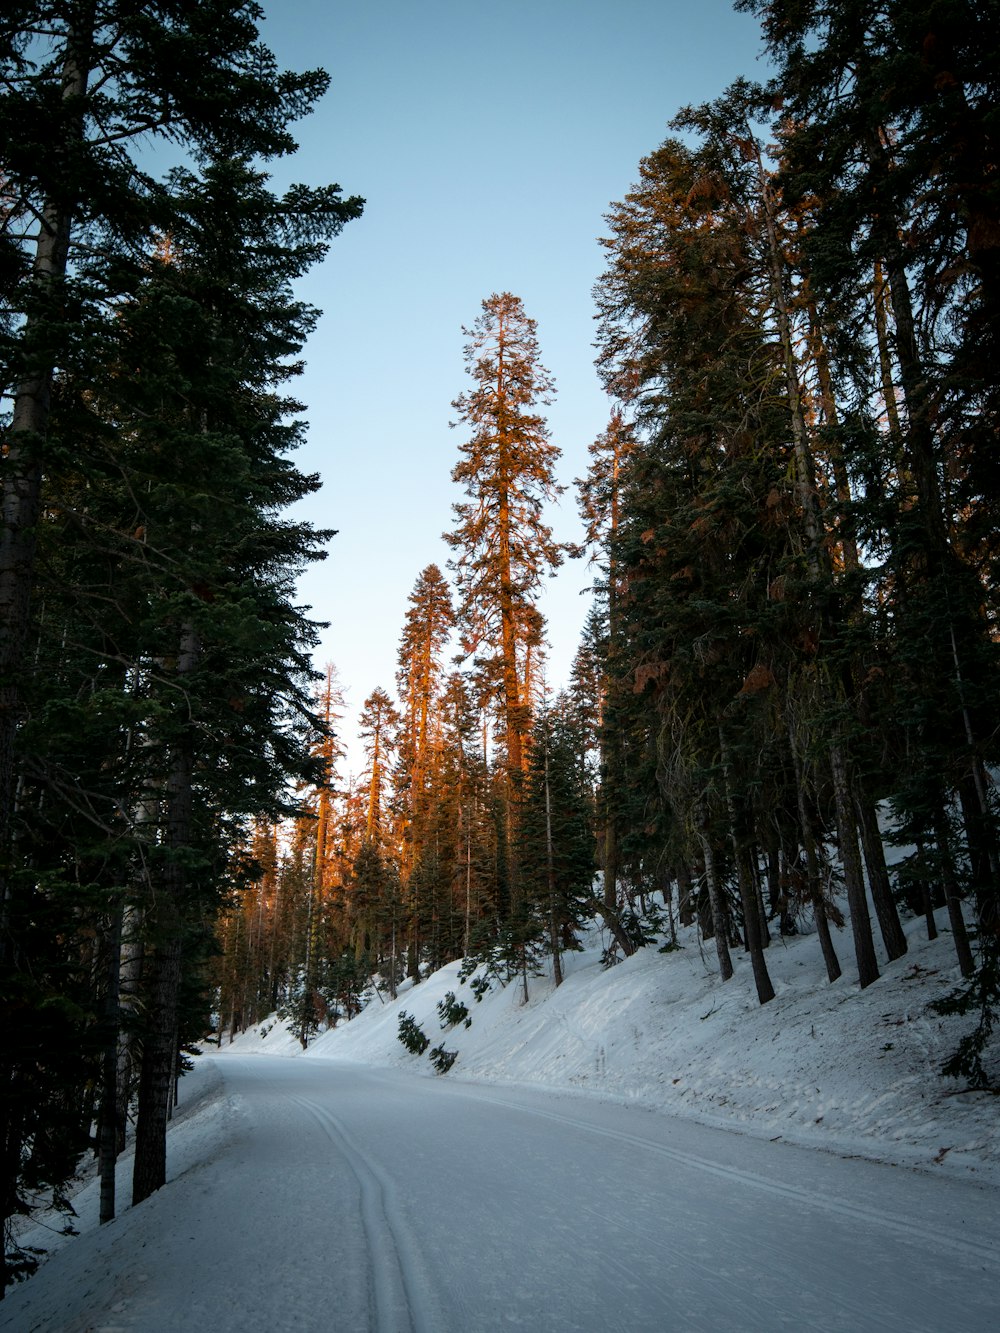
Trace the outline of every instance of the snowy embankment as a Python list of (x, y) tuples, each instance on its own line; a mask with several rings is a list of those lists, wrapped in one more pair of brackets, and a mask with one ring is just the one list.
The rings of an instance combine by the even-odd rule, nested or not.
[[(374, 999), (360, 1016), (314, 1038), (306, 1052), (274, 1018), (221, 1048), (242, 1055), (257, 1051), (405, 1069), (436, 1077), (427, 1055), (411, 1056), (397, 1038), (400, 1011), (410, 1013), (431, 1041), (459, 1054), (447, 1078), (571, 1089), (766, 1137), (1000, 1184), (1000, 1100), (988, 1093), (968, 1092), (938, 1072), (972, 1019), (939, 1016), (927, 1007), (959, 982), (950, 936), (939, 918), (940, 938), (926, 942), (922, 921), (908, 923), (910, 953), (885, 967), (879, 981), (859, 991), (849, 960), (850, 935), (842, 931), (837, 942), (846, 972), (836, 984), (828, 986), (814, 935), (773, 941), (766, 955), (777, 997), (765, 1007), (757, 1005), (748, 959), (736, 956), (736, 976), (724, 985), (718, 979), (712, 945), (702, 950), (693, 934), (682, 935), (683, 949), (663, 955), (651, 947), (607, 970), (600, 967), (600, 945), (566, 958), (567, 980), (556, 990), (545, 976), (530, 979), (528, 1004), (517, 981), (486, 995), (480, 1003), (458, 979), (459, 963), (449, 964), (414, 988), (406, 983), (395, 1001)], [(437, 1006), (451, 990), (468, 1008), (471, 1021), (442, 1032)]]

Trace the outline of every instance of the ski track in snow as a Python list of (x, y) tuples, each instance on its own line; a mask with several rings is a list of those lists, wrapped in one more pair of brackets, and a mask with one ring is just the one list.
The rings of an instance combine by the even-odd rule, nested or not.
[(372, 1328), (378, 1333), (402, 1333), (403, 1329), (418, 1333), (433, 1333), (444, 1326), (442, 1317), (422, 1278), (423, 1265), (398, 1203), (393, 1180), (372, 1156), (359, 1149), (343, 1125), (329, 1109), (310, 1099), (294, 1096), (290, 1100), (304, 1108), (316, 1121), (336, 1149), (343, 1153), (358, 1183), (361, 1194), (361, 1212), (372, 1273)]
[(872, 1223), (906, 1237), (917, 1237), (933, 1245), (947, 1248), (960, 1254), (980, 1259), (994, 1266), (1000, 1275), (1000, 1256), (995, 1247), (977, 1244), (966, 1237), (948, 1233), (939, 1226), (924, 1225), (885, 1211), (866, 1208), (842, 1200), (819, 1196), (791, 1184), (771, 1179), (633, 1135), (597, 1126), (557, 1112), (515, 1106), (491, 1095), (489, 1099), (494, 1105), (508, 1105), (513, 1110), (537, 1116), (632, 1145), (709, 1174), (758, 1189), (770, 1194), (795, 1200), (847, 1218)]
[[(469, 1006), (474, 1024), (447, 1033), (459, 1063), (445, 1079), (402, 1049), (396, 1035), (399, 1009), (407, 1008), (429, 1034), (439, 1028), (438, 1003), (459, 985), (457, 963), (318, 1038), (304, 1053), (275, 1022), (196, 1063), (168, 1138), (168, 1186), (106, 1227), (97, 1227), (97, 1181), (74, 1195), (81, 1238), (57, 1243), (38, 1275), (0, 1302), (1, 1333), (584, 1333), (996, 1333), (1000, 1268), (1000, 1141), (996, 1099), (959, 1091), (936, 1073), (964, 1024), (933, 1015), (926, 1004), (957, 980), (946, 937), (929, 945), (910, 922), (911, 952), (862, 993), (846, 977), (832, 990), (816, 982), (816, 940), (801, 936), (769, 951), (778, 999), (762, 1009), (755, 1004), (744, 959), (724, 987), (691, 946), (664, 958), (651, 949), (606, 972), (596, 966), (600, 948), (567, 957), (564, 986), (533, 978), (527, 1006), (510, 987)], [(121, 1195), (127, 1197), (128, 1157), (119, 1170)]]
[(203, 1161), (189, 1143), (185, 1172), (135, 1210), (73, 1242), (0, 1306), (0, 1328), (11, 1333), (510, 1333), (800, 1333), (993, 1333), (998, 1270), (995, 1192), (972, 1183), (820, 1154), (574, 1095), (426, 1078), (332, 1061), (215, 1056), (205, 1064), (221, 1077), (216, 1096), (177, 1128), (196, 1141), (200, 1121), (208, 1128)]

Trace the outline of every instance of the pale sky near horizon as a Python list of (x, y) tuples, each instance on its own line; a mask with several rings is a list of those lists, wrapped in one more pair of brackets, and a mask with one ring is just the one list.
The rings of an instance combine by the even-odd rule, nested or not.
[[(452, 505), (463, 497), (450, 477), (461, 438), (450, 403), (466, 387), (462, 327), (474, 323), (484, 299), (505, 289), (519, 296), (537, 325), (542, 361), (556, 379), (557, 399), (547, 413), (552, 439), (562, 449), (559, 477), (569, 488), (550, 519), (559, 540), (580, 539), (573, 479), (586, 471), (589, 445), (606, 425), (610, 406), (593, 370), (593, 285), (602, 270), (603, 215), (638, 177), (638, 163), (669, 135), (668, 122), (682, 105), (714, 99), (736, 76), (764, 77), (758, 24), (723, 0), (616, 0), (509, 0), (496, 4), (454, 0), (266, 0), (262, 36), (285, 68), (327, 68), (332, 86), (312, 116), (298, 124), (299, 155), (271, 165), (275, 184), (335, 182), (367, 200), (363, 218), (350, 223), (300, 288), (303, 296), (326, 313), (306, 349), (307, 371), (291, 388), (305, 402), (310, 431), (297, 465), (323, 475), (324, 487), (299, 512), (318, 527), (338, 529), (326, 560), (308, 572), (299, 589), (317, 619), (331, 622), (316, 653), (316, 664), (335, 663), (350, 707), (340, 732), (351, 743), (357, 712), (376, 684), (393, 693), (397, 647), (410, 592), (420, 571), (433, 561), (446, 571), (449, 551), (440, 534), (453, 526)], [(583, 561), (572, 561), (547, 585), (541, 604), (550, 632), (549, 684), (564, 685), (587, 609), (590, 575)], [(351, 744), (348, 767), (358, 771), (359, 751)]]

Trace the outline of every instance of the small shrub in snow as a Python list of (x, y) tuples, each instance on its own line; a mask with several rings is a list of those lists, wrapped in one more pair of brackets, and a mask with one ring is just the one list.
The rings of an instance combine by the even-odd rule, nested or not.
[(492, 988), (488, 972), (478, 976), (473, 975), (480, 965), (481, 960), (477, 957), (464, 959), (458, 975), (459, 982), (464, 985), (468, 982), (477, 1002), (481, 1002), (484, 995), (489, 993)]
[(474, 994), (476, 1003), (481, 1002), (484, 996), (492, 989), (488, 977), (482, 976), (473, 978), (470, 984), (470, 988)]
[(515, 978), (520, 978), (527, 968), (532, 974), (540, 974), (537, 969), (538, 934), (530, 929), (526, 934), (511, 925), (496, 931), (483, 928), (478, 933), (474, 932), (468, 956), (464, 959), (459, 972), (459, 980), (463, 983), (477, 971), (481, 974), (472, 981), (472, 988), (481, 995), (492, 988), (494, 982), (503, 988)]
[(443, 1043), (432, 1049), (429, 1056), (438, 1074), (444, 1074), (449, 1071), (457, 1058), (458, 1052), (445, 1050)]
[(417, 1055), (423, 1054), (429, 1045), (429, 1039), (422, 1030), (411, 1015), (405, 1011), (399, 1013), (398, 1039), (410, 1053)]
[(464, 1021), (465, 1028), (470, 1027), (472, 1021), (467, 1006), (463, 1003), (457, 1000), (454, 991), (449, 991), (437, 1005), (437, 1010), (441, 1023), (442, 1030), (447, 1030)]

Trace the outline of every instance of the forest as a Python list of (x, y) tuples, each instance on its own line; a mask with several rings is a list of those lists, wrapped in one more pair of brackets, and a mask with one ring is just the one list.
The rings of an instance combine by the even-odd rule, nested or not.
[[(313, 665), (316, 627), (296, 601), (296, 580), (330, 536), (287, 512), (321, 483), (290, 460), (307, 427), (291, 388), (317, 315), (297, 286), (364, 203), (333, 184), (272, 189), (266, 166), (295, 152), (294, 128), (328, 86), (324, 71), (285, 72), (259, 38), (260, 7), (240, 0), (23, 0), (0, 17), (0, 314), (3, 524), (0, 534), (0, 1168), (5, 1244), (0, 1289), (35, 1267), (13, 1224), (61, 1192), (85, 1156), (99, 1159), (102, 1221), (115, 1217), (115, 1160), (135, 1131), (134, 1203), (165, 1183), (165, 1129), (188, 1052), (211, 1031), (220, 1042), (277, 1012), (302, 1041), (453, 960), (523, 987), (544, 967), (559, 985), (563, 958), (591, 922), (605, 930), (607, 965), (696, 925), (726, 982), (744, 950), (761, 1005), (773, 1000), (767, 947), (780, 936), (815, 931), (831, 985), (868, 987), (907, 947), (902, 920), (945, 910), (962, 984), (936, 1002), (966, 1016), (965, 1036), (942, 1072), (972, 1088), (996, 1087), (993, 1028), (1000, 1005), (997, 616), (1000, 213), (997, 150), (1000, 8), (995, 0), (738, 0), (759, 22), (772, 73), (765, 85), (741, 79), (706, 104), (681, 108), (604, 219), (595, 362), (609, 412), (576, 488), (579, 542), (556, 542), (546, 512), (560, 490), (545, 412), (555, 392), (534, 321), (513, 292), (488, 294), (465, 330), (465, 366), (455, 365), (456, 495), (448, 565), (414, 570), (392, 686), (373, 683), (360, 717), (364, 772), (346, 779), (337, 670)], [(566, 560), (586, 561), (594, 585), (570, 679), (559, 689), (548, 678), (540, 588)], [(157, 175), (149, 143), (167, 146), (182, 162)]]

